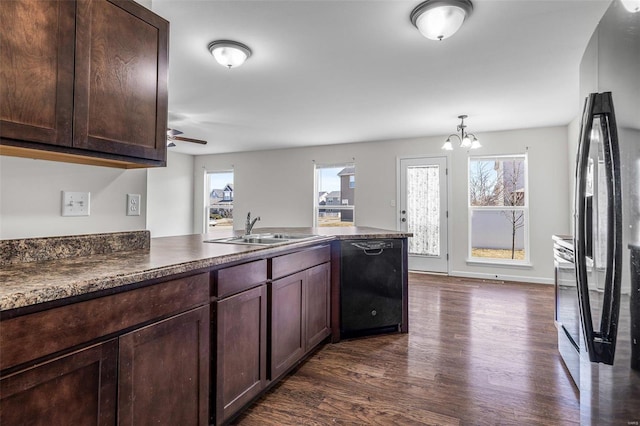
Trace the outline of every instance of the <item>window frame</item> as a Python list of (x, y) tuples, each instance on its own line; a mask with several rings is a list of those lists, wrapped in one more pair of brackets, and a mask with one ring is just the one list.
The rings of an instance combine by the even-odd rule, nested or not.
[[(232, 167), (231, 169), (222, 169), (204, 170), (204, 186), (205, 190), (203, 196), (204, 194), (204, 208), (202, 225), (203, 227), (203, 232), (206, 233), (211, 232), (209, 228), (210, 216), (210, 210), (211, 206), (210, 201), (210, 197), (211, 191), (215, 188), (211, 188), (210, 183), (211, 182), (210, 175), (213, 174), (232, 174), (233, 178), (233, 182), (230, 182), (235, 185), (235, 171)], [(235, 197), (235, 189), (229, 193), (232, 203)], [(224, 187), (222, 187), (223, 195), (222, 200), (225, 200)], [(232, 227), (233, 230), (233, 224)]]
[[(314, 191), (313, 200), (313, 227), (319, 227), (318, 221), (320, 208), (319, 199), (320, 188), (319, 187), (318, 170), (321, 169), (354, 167), (354, 174), (349, 177), (349, 188), (353, 190), (354, 196), (353, 205), (346, 205), (342, 204), (342, 193), (336, 204), (326, 204), (331, 206), (331, 210), (348, 210), (352, 211), (352, 217), (351, 226), (355, 226), (356, 215), (355, 192), (355, 181), (356, 165), (355, 161), (350, 161), (334, 163), (316, 163), (314, 160), (313, 165), (313, 187)], [(352, 189), (351, 185), (351, 177), (353, 176), (354, 185)], [(326, 205), (321, 207), (326, 208)]]
[[(467, 216), (468, 220), (467, 239), (467, 256), (466, 260), (467, 264), (490, 264), (517, 267), (531, 267), (530, 238), (530, 199), (528, 152), (523, 153), (492, 155), (485, 155), (469, 156), (467, 163), (467, 206), (468, 212)], [(524, 164), (524, 204), (521, 206), (471, 206), (471, 186), (470, 182), (471, 174), (471, 162), (484, 159), (490, 160), (522, 159)], [(473, 227), (472, 226), (474, 211), (522, 211), (524, 216), (523, 235), (524, 259), (492, 258), (485, 258), (472, 256)]]

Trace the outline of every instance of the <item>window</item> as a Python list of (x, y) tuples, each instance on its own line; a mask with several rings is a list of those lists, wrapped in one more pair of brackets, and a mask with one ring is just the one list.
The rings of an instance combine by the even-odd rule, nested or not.
[(355, 177), (355, 165), (352, 163), (344, 163), (346, 164), (315, 166), (315, 210), (314, 226), (324, 227), (335, 226), (354, 226), (354, 221)]
[(528, 236), (528, 196), (527, 159), (526, 155), (514, 155), (510, 156), (480, 157), (469, 157), (469, 259), (473, 261), (483, 261), (517, 263), (529, 263)]
[(233, 228), (233, 223), (234, 175), (233, 171), (220, 171), (218, 172), (208, 172), (206, 176), (206, 184), (205, 205), (205, 233), (220, 228)]

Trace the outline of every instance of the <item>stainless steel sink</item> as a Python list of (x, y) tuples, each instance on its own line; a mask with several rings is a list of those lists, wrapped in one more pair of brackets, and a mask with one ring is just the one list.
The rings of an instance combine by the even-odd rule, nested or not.
[(272, 238), (279, 239), (294, 240), (307, 239), (318, 238), (319, 236), (312, 234), (308, 234), (286, 233), (275, 233), (273, 234), (268, 234), (266, 235), (271, 235)]
[(270, 245), (281, 244), (292, 241), (300, 241), (306, 239), (312, 239), (320, 237), (312, 234), (280, 233), (267, 233), (263, 234), (254, 234), (235, 237), (231, 237), (219, 239), (206, 240), (203, 242), (210, 243), (233, 244), (258, 245)]

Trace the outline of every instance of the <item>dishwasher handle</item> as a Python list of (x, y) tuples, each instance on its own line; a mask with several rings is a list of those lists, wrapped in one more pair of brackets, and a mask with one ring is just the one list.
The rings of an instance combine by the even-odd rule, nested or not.
[(385, 248), (393, 248), (393, 244), (389, 242), (381, 241), (374, 241), (370, 242), (352, 242), (351, 245), (361, 250), (368, 256), (377, 256), (383, 253)]

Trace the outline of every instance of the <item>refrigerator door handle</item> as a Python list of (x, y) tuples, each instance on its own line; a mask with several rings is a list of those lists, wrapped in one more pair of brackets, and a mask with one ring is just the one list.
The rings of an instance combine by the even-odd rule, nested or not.
[(578, 300), (584, 338), (585, 349), (591, 356), (595, 351), (593, 345), (593, 324), (590, 305), (587, 274), (587, 226), (593, 226), (587, 219), (587, 198), (586, 194), (587, 184), (587, 175), (589, 159), (590, 136), (593, 125), (592, 105), (596, 94), (591, 94), (585, 100), (577, 155), (576, 170), (575, 203), (575, 225), (574, 240), (575, 260)]
[[(599, 362), (607, 364), (613, 364), (617, 334), (620, 300), (622, 256), (622, 216), (619, 149), (617, 130), (611, 92), (600, 93), (592, 93), (585, 104), (576, 172), (576, 234), (575, 238), (576, 256), (576, 275), (578, 283), (578, 295), (586, 349), (592, 362)], [(607, 224), (606, 259), (604, 279), (604, 290), (600, 324), (600, 329), (596, 331), (593, 327), (591, 306), (588, 287), (587, 258), (591, 249), (588, 245), (592, 242), (590, 232), (593, 225), (589, 209), (598, 207), (592, 204), (586, 195), (587, 183), (587, 172), (594, 119), (597, 115), (602, 137), (607, 190)], [(593, 261), (593, 272), (598, 273), (598, 263)]]

